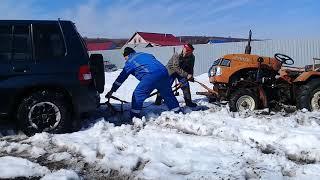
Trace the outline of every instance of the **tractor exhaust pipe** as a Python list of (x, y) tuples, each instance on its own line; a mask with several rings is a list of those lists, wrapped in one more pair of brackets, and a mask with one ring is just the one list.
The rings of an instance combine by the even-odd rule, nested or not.
[(250, 29), (249, 34), (248, 43), (245, 49), (245, 54), (251, 54), (251, 46), (252, 36), (252, 32)]

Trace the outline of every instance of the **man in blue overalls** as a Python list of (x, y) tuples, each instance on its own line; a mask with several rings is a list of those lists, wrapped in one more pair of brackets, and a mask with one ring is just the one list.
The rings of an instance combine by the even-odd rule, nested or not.
[(135, 50), (129, 47), (125, 47), (123, 55), (126, 61), (125, 65), (122, 71), (113, 84), (111, 90), (107, 93), (106, 98), (110, 98), (114, 92), (118, 91), (117, 90), (128, 77), (130, 74), (136, 77), (140, 82), (137, 86), (133, 93), (132, 98), (131, 117), (140, 117), (140, 113), (143, 106), (143, 102), (147, 99), (154, 89), (158, 90), (162, 96), (166, 104), (169, 109), (176, 112), (180, 111), (179, 103), (178, 102), (172, 91), (169, 78), (168, 72), (165, 66), (160, 63), (153, 55), (145, 53), (135, 52)]

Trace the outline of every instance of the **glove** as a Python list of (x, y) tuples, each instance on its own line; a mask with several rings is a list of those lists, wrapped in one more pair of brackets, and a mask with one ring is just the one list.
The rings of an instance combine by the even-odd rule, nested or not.
[(189, 81), (194, 82), (194, 78), (192, 74), (188, 74), (187, 79)]
[(109, 91), (106, 95), (105, 97), (109, 99), (112, 97), (113, 91)]

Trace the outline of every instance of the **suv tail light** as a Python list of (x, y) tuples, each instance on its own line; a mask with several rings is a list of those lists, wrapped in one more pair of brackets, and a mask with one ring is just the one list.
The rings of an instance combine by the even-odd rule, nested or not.
[(90, 84), (92, 80), (92, 76), (89, 65), (82, 65), (84, 66), (80, 66), (78, 77), (81, 84), (86, 85)]

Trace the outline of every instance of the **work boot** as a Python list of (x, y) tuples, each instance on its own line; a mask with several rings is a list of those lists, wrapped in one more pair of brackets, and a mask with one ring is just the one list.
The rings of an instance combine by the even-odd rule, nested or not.
[(187, 100), (185, 99), (186, 106), (193, 108), (193, 107), (197, 107), (197, 104), (191, 101), (192, 100)]
[(160, 105), (162, 104), (162, 97), (159, 95), (158, 94), (155, 101), (155, 105), (159, 106)]
[(186, 106), (191, 107), (197, 107), (197, 104), (192, 102), (191, 96), (190, 87), (185, 87), (183, 90), (184, 98), (186, 105)]

